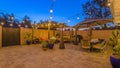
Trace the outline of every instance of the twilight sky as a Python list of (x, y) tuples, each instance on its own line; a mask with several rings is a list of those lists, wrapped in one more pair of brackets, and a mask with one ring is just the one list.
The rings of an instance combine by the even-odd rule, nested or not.
[[(10, 13), (8, 14), (14, 13), (15, 17), (20, 20), (21, 19), (22, 21), (22, 19), (25, 15), (29, 16), (32, 21), (35, 21), (39, 22), (41, 20), (49, 20), (50, 14), (50, 12), (49, 12), (52, 2), (52, 0), (0, 0), (0, 12)], [(53, 20), (56, 21), (60, 22), (64, 22), (71, 26), (75, 25), (79, 22), (83, 20), (84, 18), (82, 14), (83, 12), (82, 8), (82, 4), (85, 3), (86, 0), (56, 0), (54, 1), (53, 12)], [(77, 16), (81, 17), (79, 18), (81, 19), (77, 20)], [(68, 22), (68, 19), (72, 20), (70, 21), (72, 22)], [(79, 15), (76, 15), (77, 14)]]

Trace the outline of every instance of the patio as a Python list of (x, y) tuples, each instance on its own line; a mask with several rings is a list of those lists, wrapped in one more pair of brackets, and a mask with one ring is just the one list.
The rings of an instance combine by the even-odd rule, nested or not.
[(103, 54), (98, 52), (88, 52), (88, 50), (82, 49), (79, 45), (65, 44), (66, 48), (66, 49), (61, 50), (60, 48), (59, 50), (59, 44), (55, 44), (55, 46), (53, 50), (48, 49), (47, 51), (43, 51), (41, 45), (39, 44), (35, 45), (31, 45), (27, 46), (28, 45), (18, 46), (14, 46), (4, 47), (0, 49), (0, 68), (112, 68), (110, 63), (109, 60), (109, 56), (107, 54)]

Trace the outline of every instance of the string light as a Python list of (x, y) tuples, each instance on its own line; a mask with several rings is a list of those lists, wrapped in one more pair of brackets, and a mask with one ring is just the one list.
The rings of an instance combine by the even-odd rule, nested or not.
[(78, 20), (81, 18), (77, 17), (77, 21)]
[(4, 24), (4, 22), (1, 22), (2, 27)]
[(23, 23), (25, 23), (24, 19), (22, 22)]
[(51, 13), (53, 13), (53, 9), (51, 7), (50, 12)]
[(111, 5), (111, 4), (110, 0), (108, 0), (107, 5), (109, 8)]
[(50, 16), (50, 20), (52, 20), (52, 18), (54, 17)]
[(10, 26), (12, 27), (13, 25), (11, 22)]
[(21, 27), (20, 23), (18, 26), (19, 27)]

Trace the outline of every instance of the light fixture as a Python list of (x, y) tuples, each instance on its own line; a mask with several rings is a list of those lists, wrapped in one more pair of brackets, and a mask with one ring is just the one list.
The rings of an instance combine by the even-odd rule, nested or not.
[(107, 6), (110, 7), (111, 5), (110, 1), (109, 3), (108, 1)]
[(25, 20), (23, 20), (22, 23), (25, 23)]
[(108, 0), (107, 5), (108, 8), (109, 6), (110, 8), (111, 4), (110, 0)]
[(77, 21), (78, 20), (81, 18), (77, 17)]
[(13, 20), (14, 18), (14, 16), (10, 16), (10, 20)]
[(19, 27), (21, 27), (20, 23), (18, 26)]
[(12, 27), (13, 25), (11, 22), (10, 26)]
[(1, 22), (2, 27), (4, 24), (4, 22)]
[(50, 12), (51, 13), (53, 13), (53, 9), (51, 7)]
[(50, 16), (50, 20), (52, 20), (52, 18), (54, 17)]

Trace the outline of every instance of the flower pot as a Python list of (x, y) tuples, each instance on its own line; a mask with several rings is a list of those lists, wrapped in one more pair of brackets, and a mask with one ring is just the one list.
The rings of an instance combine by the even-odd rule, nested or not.
[(26, 40), (26, 44), (29, 45), (31, 44), (31, 40)]
[(49, 43), (48, 46), (50, 49), (53, 49), (54, 45), (54, 43)]
[(118, 58), (113, 55), (111, 55), (110, 58), (111, 63), (113, 68), (120, 68), (120, 58)]

